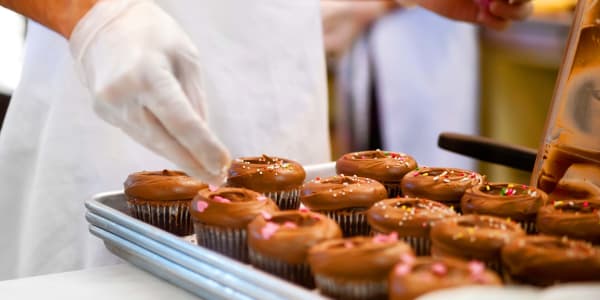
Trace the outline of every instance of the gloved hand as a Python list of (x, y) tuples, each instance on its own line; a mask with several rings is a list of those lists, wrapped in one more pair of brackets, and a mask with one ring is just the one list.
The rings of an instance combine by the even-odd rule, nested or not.
[(104, 120), (120, 128), (132, 138), (146, 147), (172, 161), (191, 175), (211, 184), (221, 184), (225, 178), (230, 159), (228, 152), (207, 126), (201, 70), (197, 49), (175, 21), (153, 2), (148, 0), (106, 0), (98, 2), (78, 23), (71, 34), (70, 47), (79, 73), (93, 95), (95, 112)]
[(416, 4), (446, 17), (457, 20), (480, 24), (487, 27), (500, 30), (505, 28), (509, 25), (511, 20), (521, 20), (527, 18), (533, 11), (533, 5), (530, 0), (395, 0), (402, 5), (407, 3)]
[(393, 2), (375, 1), (368, 2), (360, 1), (331, 1), (323, 0), (320, 2), (323, 25), (324, 43), (327, 57), (334, 60), (339, 58), (351, 47), (353, 43), (367, 27), (370, 23), (388, 12), (396, 6)]

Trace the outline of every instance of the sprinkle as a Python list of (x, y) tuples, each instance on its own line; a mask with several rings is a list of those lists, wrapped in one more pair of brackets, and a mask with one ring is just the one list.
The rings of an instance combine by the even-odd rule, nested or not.
[(419, 176), (419, 172), (418, 171), (414, 171), (416, 172), (413, 172), (413, 176), (415, 177)]
[(217, 190), (218, 190), (218, 186), (212, 185), (212, 184), (208, 186), (209, 191), (213, 192)]
[(208, 207), (208, 203), (204, 201), (197, 201), (196, 203), (196, 207), (197, 211), (201, 212), (205, 212), (203, 211)]
[(468, 264), (468, 268), (472, 276), (473, 275), (480, 275), (484, 273), (485, 267), (483, 263), (478, 261), (470, 261)]
[(515, 186), (512, 184), (508, 184), (507, 186), (508, 188), (512, 188)]
[(404, 276), (410, 273), (412, 266), (411, 265), (403, 264), (398, 264), (394, 269), (394, 273), (399, 276)]
[(257, 198), (257, 200), (262, 202), (263, 201), (267, 200), (267, 197), (263, 195), (259, 195)]
[(354, 246), (352, 242), (350, 241), (344, 241), (344, 247), (347, 248), (353, 248)]
[(490, 186), (488, 185), (486, 185), (485, 189), (486, 187), (486, 191), (490, 191)]
[(563, 204), (563, 201), (555, 201), (554, 204), (555, 207), (560, 206)]
[(454, 240), (462, 238), (464, 236), (462, 232), (458, 232), (460, 233), (455, 234), (453, 237)]
[(280, 226), (278, 224), (271, 222), (267, 222), (265, 226), (261, 229), (261, 234), (264, 239), (268, 239), (278, 230)]
[(447, 273), (447, 268), (444, 264), (440, 263), (434, 263), (431, 267), (432, 272), (436, 275), (441, 276), (446, 275)]
[(305, 206), (303, 206), (305, 205), (301, 203), (299, 209), (300, 212), (309, 212), (310, 210)]
[(291, 229), (294, 229), (298, 227), (295, 223), (288, 221), (286, 221), (283, 225), (283, 227)]
[(212, 197), (213, 201), (220, 203), (231, 203), (231, 200), (228, 199), (217, 195), (217, 196)]
[(269, 220), (272, 219), (272, 215), (268, 212), (263, 210), (263, 211), (260, 212), (263, 217), (265, 220)]
[(398, 236), (397, 232), (393, 232), (388, 235), (382, 234), (376, 234), (373, 238), (373, 242), (378, 243), (382, 243), (395, 242), (398, 240)]
[(507, 188), (505, 187), (504, 186), (501, 190), (501, 194), (502, 196), (506, 196), (507, 194)]
[(584, 201), (583, 203), (583, 207), (587, 207), (585, 208), (589, 207), (589, 202), (588, 201)]
[(416, 260), (414, 256), (410, 254), (405, 253), (401, 255), (400, 259), (402, 263), (409, 265), (413, 265), (415, 261)]
[(316, 177), (315, 180), (315, 181), (319, 181), (322, 179), (320, 177)]
[(444, 179), (443, 180), (444, 183), (449, 183), (450, 181), (450, 180), (446, 178)]
[(428, 176), (429, 174), (430, 173), (426, 172), (421, 175), (425, 176)]

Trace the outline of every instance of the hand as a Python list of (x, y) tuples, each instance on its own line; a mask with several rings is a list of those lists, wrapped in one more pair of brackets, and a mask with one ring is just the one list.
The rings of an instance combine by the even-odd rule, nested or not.
[(228, 152), (208, 127), (206, 119), (205, 99), (197, 50), (189, 38), (179, 27), (174, 20), (150, 0), (121, 0), (117, 1), (99, 1), (78, 23), (72, 33), (70, 41), (71, 51), (75, 59), (77, 70), (91, 92), (94, 100), (94, 110), (104, 120), (120, 128), (133, 139), (176, 164), (191, 175), (211, 184), (223, 183), (230, 160)]
[(396, 5), (391, 2), (377, 1), (371, 2), (349, 1), (326, 1), (324, 0), (320, 2), (321, 8), (321, 14), (323, 22), (324, 42), (326, 52), (328, 58), (338, 59), (351, 47), (354, 42), (362, 33), (370, 23), (386, 13)]
[[(511, 20), (522, 20), (528, 17), (533, 11), (533, 5), (530, 0), (413, 0), (414, 3), (439, 14), (446, 17), (457, 20), (480, 24), (487, 27), (498, 30), (504, 29), (509, 25)], [(397, 0), (401, 2), (406, 0)]]

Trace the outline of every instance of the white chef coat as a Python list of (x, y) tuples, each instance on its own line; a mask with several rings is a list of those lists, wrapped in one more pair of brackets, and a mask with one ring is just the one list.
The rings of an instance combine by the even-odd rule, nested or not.
[[(77, 269), (116, 262), (99, 240), (88, 233), (83, 202), (95, 193), (122, 188), (122, 183), (129, 173), (142, 170), (153, 170), (173, 167), (170, 163), (138, 145), (118, 129), (104, 122), (93, 113), (90, 95), (76, 75), (66, 39), (30, 21), (25, 60), (21, 81), (13, 96), (0, 137), (0, 273), (0, 279), (19, 277)], [(325, 69), (318, 0), (191, 0), (156, 1), (178, 21), (199, 48), (205, 81), (209, 125), (231, 152), (232, 157), (267, 154), (289, 158), (307, 164), (330, 161), (327, 114)]]

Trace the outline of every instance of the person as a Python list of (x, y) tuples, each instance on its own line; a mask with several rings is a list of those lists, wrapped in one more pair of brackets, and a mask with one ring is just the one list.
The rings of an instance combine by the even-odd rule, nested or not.
[[(104, 248), (100, 241), (87, 233), (83, 202), (95, 193), (120, 188), (126, 176), (135, 171), (177, 167), (203, 180), (216, 183), (223, 179), (231, 157), (266, 153), (296, 160), (304, 164), (330, 161), (327, 125), (326, 84), (318, 0), (295, 1), (279, 0), (218, 0), (160, 1), (142, 0), (20, 1), (0, 0), (0, 4), (25, 15), (38, 22), (31, 22), (28, 30), (25, 59), (21, 81), (13, 96), (0, 137), (0, 228), (1, 232), (0, 279), (36, 275), (114, 263), (115, 259)], [(477, 13), (479, 6), (465, 2), (472, 12)], [(512, 5), (511, 10), (524, 10), (524, 5)]]
[[(378, 148), (412, 154), (422, 165), (439, 166), (449, 166), (470, 169), (475, 167), (474, 160), (439, 149), (436, 145), (438, 134), (446, 130), (470, 134), (477, 134), (477, 111), (478, 105), (477, 90), (478, 58), (475, 26), (441, 17), (424, 8), (393, 5), (388, 2), (355, 2), (321, 1), (324, 25), (325, 47), (330, 59), (337, 62), (333, 68), (336, 75), (335, 129), (336, 151), (342, 153), (366, 149)], [(507, 24), (496, 24), (491, 28), (502, 29)]]

